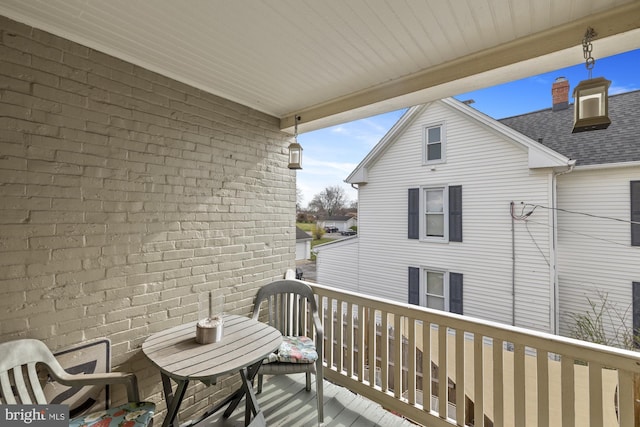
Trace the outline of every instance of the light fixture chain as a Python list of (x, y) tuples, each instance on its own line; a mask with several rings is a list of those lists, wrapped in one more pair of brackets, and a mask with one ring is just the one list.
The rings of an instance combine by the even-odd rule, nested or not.
[(591, 55), (593, 48), (591, 41), (593, 37), (597, 36), (597, 34), (593, 28), (588, 27), (585, 33), (585, 35), (582, 41), (583, 49), (583, 55), (585, 59), (585, 65), (589, 73), (589, 79), (593, 78), (592, 77), (592, 70), (595, 64), (595, 60)]

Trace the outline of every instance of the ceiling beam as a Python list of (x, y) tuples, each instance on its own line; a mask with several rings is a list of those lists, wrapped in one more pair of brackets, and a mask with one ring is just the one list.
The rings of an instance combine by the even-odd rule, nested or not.
[[(375, 110), (366, 110), (368, 106), (401, 97), (406, 97), (406, 102), (397, 99), (387, 111), (415, 105), (415, 98), (410, 95), (424, 90), (492, 71), (502, 67), (510, 66), (580, 45), (587, 27), (593, 27), (598, 35), (593, 41), (640, 29), (640, 0), (625, 5), (603, 11), (551, 29), (546, 31), (534, 34), (436, 66), (402, 78), (292, 113), (281, 118), (281, 129), (289, 132), (293, 131), (294, 115), (300, 115), (299, 129), (304, 132), (383, 112), (379, 108)], [(358, 111), (369, 111), (369, 114), (354, 114), (349, 112)], [(458, 93), (450, 93), (444, 96), (451, 96)], [(582, 57), (582, 49), (578, 50)], [(514, 75), (511, 80), (519, 77)]]

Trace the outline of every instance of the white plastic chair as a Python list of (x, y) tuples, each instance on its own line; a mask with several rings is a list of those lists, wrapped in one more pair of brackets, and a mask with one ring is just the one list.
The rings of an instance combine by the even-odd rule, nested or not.
[(0, 405), (27, 404), (48, 405), (36, 367), (39, 363), (44, 366), (53, 380), (68, 386), (77, 386), (117, 384), (125, 385), (127, 391), (128, 403), (106, 410), (83, 415), (70, 420), (69, 426), (73, 426), (98, 424), (105, 425), (105, 420), (110, 419), (109, 426), (117, 426), (126, 421), (134, 421), (133, 426), (138, 427), (152, 426), (155, 404), (148, 402), (140, 402), (136, 376), (132, 373), (114, 372), (108, 373), (71, 375), (65, 371), (45, 344), (39, 340), (31, 339), (21, 339), (0, 344)]
[[(279, 361), (274, 361), (262, 364), (258, 373), (258, 394), (262, 391), (263, 375), (271, 375), (301, 373), (306, 373), (306, 390), (311, 391), (311, 373), (315, 374), (316, 378), (318, 422), (323, 423), (323, 329), (318, 313), (318, 308), (313, 291), (307, 284), (299, 280), (288, 279), (273, 282), (262, 287), (257, 294), (254, 307), (253, 318), (260, 321), (261, 306), (265, 303), (267, 323), (279, 330), (285, 339), (291, 338), (295, 341), (299, 337), (307, 337), (312, 339), (317, 357), (315, 361), (304, 361), (295, 363)], [(312, 324), (308, 323), (309, 316), (312, 320)]]

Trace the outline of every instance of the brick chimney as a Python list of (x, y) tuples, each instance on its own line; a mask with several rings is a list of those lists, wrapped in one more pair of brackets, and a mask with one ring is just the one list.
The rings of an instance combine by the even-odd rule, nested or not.
[(568, 99), (569, 95), (569, 84), (568, 80), (564, 77), (557, 77), (552, 86), (552, 111), (557, 111), (567, 109), (569, 105)]

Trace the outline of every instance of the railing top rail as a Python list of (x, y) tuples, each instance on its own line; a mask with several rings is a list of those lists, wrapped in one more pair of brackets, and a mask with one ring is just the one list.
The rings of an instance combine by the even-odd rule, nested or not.
[(522, 344), (528, 347), (573, 358), (579, 360), (596, 362), (614, 368), (623, 369), (631, 372), (640, 373), (640, 352), (622, 349), (593, 343), (524, 328), (507, 325), (491, 321), (434, 310), (428, 308), (406, 303), (401, 303), (383, 298), (363, 295), (353, 292), (308, 282), (317, 295), (357, 305), (362, 305), (392, 314), (433, 324), (442, 325), (455, 330), (466, 332), (517, 344)]

